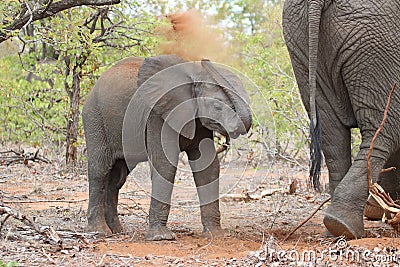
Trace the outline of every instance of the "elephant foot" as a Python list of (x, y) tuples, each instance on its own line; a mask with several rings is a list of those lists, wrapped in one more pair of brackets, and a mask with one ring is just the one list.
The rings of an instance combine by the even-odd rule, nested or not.
[(146, 234), (145, 239), (145, 240), (150, 241), (170, 240), (175, 240), (176, 238), (175, 234), (165, 226), (163, 226), (157, 225), (159, 226), (150, 227)]
[(114, 218), (107, 220), (106, 219), (108, 227), (110, 228), (113, 234), (117, 233), (121, 233), (123, 230), (123, 228), (118, 218), (119, 217), (114, 217)]
[[(339, 236), (344, 236), (349, 239), (356, 239), (364, 237), (364, 231), (363, 218), (354, 218), (356, 217), (347, 218), (343, 216), (336, 216), (333, 214), (327, 213), (324, 217), (323, 222), (328, 231), (334, 236), (338, 237)], [(355, 216), (358, 217), (360, 216)]]
[(111, 230), (105, 222), (103, 223), (88, 223), (86, 227), (85, 228), (85, 232), (90, 233), (95, 233), (100, 236), (105, 237), (103, 236), (108, 236), (112, 235), (112, 231)]
[(209, 227), (204, 227), (203, 231), (201, 235), (201, 237), (206, 238), (210, 238), (212, 239), (217, 238), (221, 238), (226, 237), (230, 235), (228, 231), (224, 229), (223, 230), (220, 226), (218, 227), (214, 227), (210, 229)]

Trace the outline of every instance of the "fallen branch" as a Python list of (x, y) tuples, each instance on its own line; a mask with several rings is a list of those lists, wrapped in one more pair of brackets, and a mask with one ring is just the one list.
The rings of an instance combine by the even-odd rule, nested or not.
[(4, 206), (0, 206), (0, 215), (6, 215), (6, 217), (3, 221), (0, 226), (0, 230), (2, 228), (8, 218), (12, 217), (13, 218), (20, 221), (32, 229), (36, 232), (45, 237), (47, 240), (52, 241), (58, 245), (62, 250), (64, 248), (63, 243), (61, 239), (55, 230), (51, 227), (45, 226), (40, 228), (36, 225), (25, 215), (15, 211), (9, 207)]
[(22, 163), (26, 165), (30, 162), (28, 161), (38, 162), (40, 161), (46, 163), (50, 163), (50, 160), (39, 156), (39, 149), (34, 153), (21, 151), (21, 152), (16, 151), (12, 150), (0, 152), (1, 155), (5, 154), (5, 156), (0, 156), (0, 165), (4, 165), (8, 166), (12, 164), (15, 164)]
[(251, 192), (247, 191), (243, 192), (244, 193), (230, 194), (226, 194), (221, 197), (220, 200), (225, 202), (234, 201), (243, 201), (247, 202), (253, 200), (259, 200), (265, 197), (270, 196), (276, 193), (282, 193), (286, 192), (284, 188), (274, 188), (272, 189), (266, 189), (257, 194), (258, 189), (255, 190)]
[(58, 230), (59, 235), (65, 239), (73, 239), (75, 240), (77, 238), (87, 245), (89, 244), (89, 241), (85, 238), (91, 238), (95, 237), (97, 233), (84, 233), (74, 232), (68, 231)]
[(317, 207), (317, 209), (304, 220), (295, 228), (280, 242), (285, 242), (291, 235), (301, 227), (313, 217), (327, 202), (331, 200), (331, 198), (328, 198)]
[(379, 184), (374, 184), (371, 194), (373, 198), (374, 198), (383, 209), (392, 213), (399, 213), (400, 211), (400, 205), (396, 204), (392, 199), (384, 190)]

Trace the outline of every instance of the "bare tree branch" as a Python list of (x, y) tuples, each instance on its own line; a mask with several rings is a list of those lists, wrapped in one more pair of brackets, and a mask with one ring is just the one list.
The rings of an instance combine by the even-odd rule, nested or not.
[(56, 2), (52, 1), (41, 7), (31, 11), (28, 3), (22, 4), (21, 11), (18, 12), (19, 14), (12, 23), (6, 26), (0, 30), (0, 44), (11, 37), (10, 32), (21, 29), (25, 26), (34, 21), (43, 19), (51, 16), (59, 12), (73, 7), (87, 5), (97, 6), (112, 5), (120, 3), (120, 0), (61, 0)]

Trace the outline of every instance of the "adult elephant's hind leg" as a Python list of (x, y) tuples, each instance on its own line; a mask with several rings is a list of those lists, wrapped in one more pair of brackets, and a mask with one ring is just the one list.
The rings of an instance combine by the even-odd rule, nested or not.
[(334, 112), (330, 109), (326, 108), (320, 112), (323, 136), (322, 135), (323, 141), (322, 147), (326, 163), (329, 173), (329, 192), (332, 196), (336, 188), (346, 174), (352, 164), (351, 159), (351, 136), (350, 129), (341, 123), (337, 118)]
[(113, 233), (118, 233), (123, 231), (123, 228), (118, 217), (118, 210), (117, 212), (119, 190), (122, 186), (126, 180), (128, 174), (128, 170), (126, 164), (124, 160), (117, 160), (112, 169), (109, 177), (107, 191), (106, 196), (105, 213), (105, 217), (107, 224)]
[(400, 149), (393, 154), (387, 162), (384, 167), (384, 169), (392, 168), (394, 167), (395, 169), (382, 173), (380, 175), (378, 179), (378, 183), (382, 186), (385, 191), (385, 192), (389, 194), (393, 200), (397, 200), (400, 199)]
[[(341, 123), (334, 112), (333, 112), (327, 104), (325, 109), (320, 111), (320, 115), (323, 135), (322, 136), (323, 142), (322, 147), (326, 164), (329, 172), (329, 194), (332, 196), (336, 188), (348, 171), (352, 163), (351, 158), (351, 138), (350, 129)], [(333, 235), (325, 230), (325, 235), (329, 237)]]
[[(331, 204), (326, 213), (324, 219), (324, 223), (330, 233), (336, 236), (340, 236), (343, 235), (351, 239), (364, 237), (364, 230), (363, 213), (367, 198), (368, 198), (368, 190), (367, 167), (366, 160), (369, 149), (370, 142), (366, 142), (361, 145), (361, 148), (353, 164), (341, 182), (340, 182), (335, 191), (332, 198)], [(372, 174), (375, 179), (378, 177), (381, 170), (389, 157), (388, 149), (382, 147), (376, 146), (371, 157), (371, 168)]]

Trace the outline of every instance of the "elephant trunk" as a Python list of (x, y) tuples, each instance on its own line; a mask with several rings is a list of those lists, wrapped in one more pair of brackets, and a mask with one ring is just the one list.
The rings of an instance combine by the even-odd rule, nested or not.
[(225, 93), (228, 97), (233, 105), (236, 113), (243, 123), (238, 127), (236, 134), (246, 134), (251, 127), (252, 123), (252, 114), (249, 105), (249, 98), (240, 80), (237, 76), (230, 72), (228, 72), (226, 76), (222, 74), (214, 67), (210, 61), (206, 60), (202, 60), (202, 64), (205, 69), (210, 73), (217, 83), (221, 86)]
[(233, 95), (229, 97), (234, 105), (236, 113), (237, 113), (243, 124), (244, 128), (239, 131), (240, 134), (245, 134), (250, 130), (252, 123), (252, 115), (250, 109), (248, 105), (241, 97), (236, 95), (237, 94), (233, 94)]

